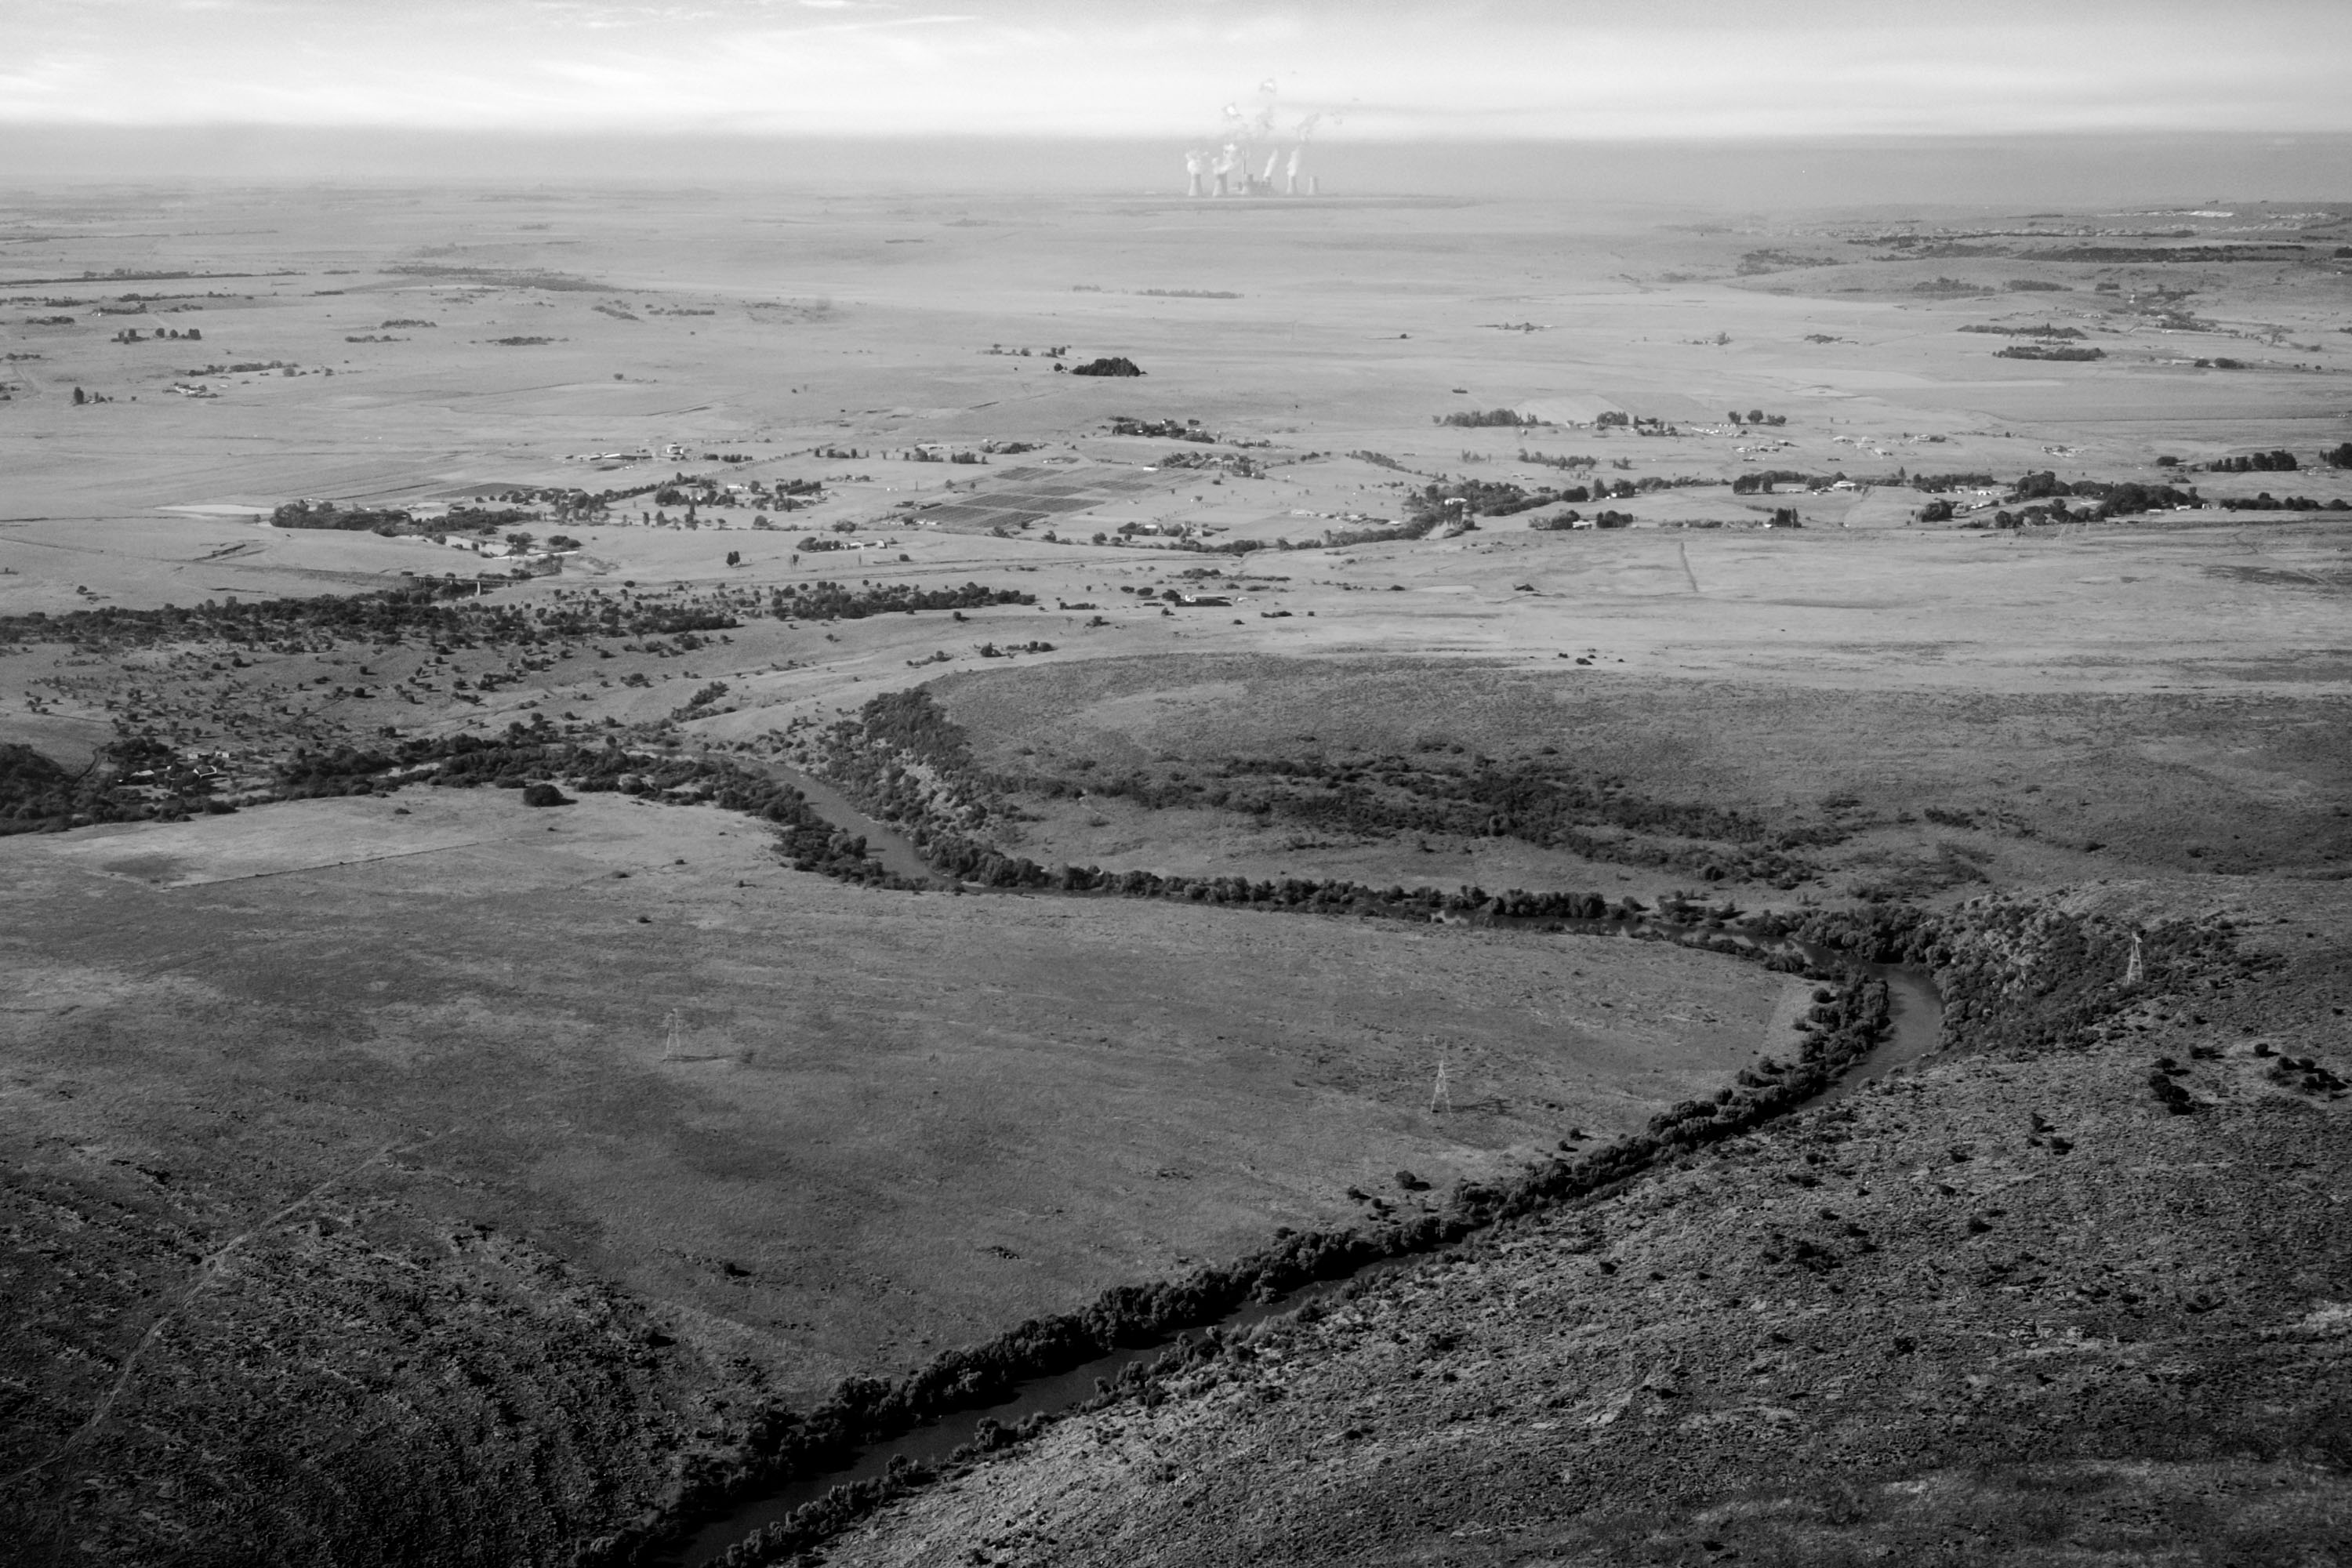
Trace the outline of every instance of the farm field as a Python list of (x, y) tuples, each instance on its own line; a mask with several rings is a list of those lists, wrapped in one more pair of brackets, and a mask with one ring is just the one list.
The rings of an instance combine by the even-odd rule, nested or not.
[[(1382, 1561), (1322, 1501), (1297, 1542), (1272, 1521), (1312, 1486), (1360, 1500), (1398, 1464), (1443, 1479), (1399, 1536), (1433, 1550), (1573, 1462), (1636, 1485), (1634, 1435), (1748, 1342), (1843, 1345), (1809, 1390), (1868, 1387), (1896, 1331), (1946, 1375), (2001, 1380), (1933, 1325), (2011, 1313), (2023, 1264), (1942, 1198), (2015, 1212), (2050, 1253), (2112, 1201), (2107, 1264), (2174, 1275), (2253, 1222), (2263, 1171), (2334, 1181), (2352, 848), (2351, 205), (2153, 213), (1719, 214), (1463, 197), (1244, 202), (591, 188), (27, 192), (0, 234), (0, 1096), (5, 1096), (0, 1531), (47, 1563), (642, 1562), (761, 1447), (835, 1394), (1295, 1237), (1411, 1222), (1747, 1087), (1827, 992), (1732, 955), (1498, 914), (1508, 890), (1743, 918), (1940, 931), (1907, 961), (1953, 984), (1944, 1051), (1899, 1082), (1740, 1140), (1384, 1289), (1337, 1329), (1268, 1331), (1302, 1365), (1296, 1416), (1253, 1417), (1263, 1375), (1160, 1385), (862, 1525), (841, 1561)], [(2341, 1227), (2317, 1224), (2198, 1282), (2294, 1354), (2245, 1377), (2294, 1417), (2276, 1452), (2158, 1451), (2167, 1422), (2218, 1430), (2209, 1394), (2073, 1426), (2084, 1465), (2212, 1464), (2265, 1488), (2305, 1460), (2271, 1524), (2294, 1545), (2340, 1502), (2340, 1431), (2278, 1364), (2331, 1388)], [(1926, 1393), (1869, 1406), (1912, 1479), (2011, 1457), (2022, 1403), (1937, 1448)], [(1463, 1562), (1634, 1550), (1632, 1522), (1535, 1512)], [(1739, 1214), (1811, 1224), (1831, 1207), (1850, 1275), (1767, 1276)], [(719, 795), (775, 765), (829, 780), (869, 816), (817, 828)], [(2177, 1392), (2237, 1375), (2168, 1277), (2158, 1370)], [(1785, 1474), (1692, 1438), (1689, 1532)], [(896, 887), (861, 834), (1036, 873)], [(1807, 1394), (1691, 1419), (1762, 1444), (1832, 1427)], [(1225, 1552), (1137, 1548), (1190, 1500), (1223, 1521)], [(1077, 895), (1081, 868), (1193, 879), (1191, 896)], [(1157, 1502), (1088, 1505), (1106, 1453)], [(1885, 1502), (1845, 1522), (1910, 1550), (1915, 1516)], [(2179, 1223), (2177, 1170), (2236, 1172)], [(1284, 887), (1347, 885), (1326, 913), (1275, 912)], [(1576, 1455), (1494, 1436), (1576, 1421)], [(1986, 1259), (1963, 1291), (1927, 1278), (1955, 1247)], [(2210, 1114), (2166, 1110), (2162, 1052)], [(2183, 931), (2237, 956), (2165, 967)], [(1749, 1551), (1829, 1551), (1796, 1527)]]

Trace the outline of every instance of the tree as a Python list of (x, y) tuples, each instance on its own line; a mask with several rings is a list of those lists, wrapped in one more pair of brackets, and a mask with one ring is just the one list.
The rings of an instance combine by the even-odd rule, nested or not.
[(85, 394), (81, 388), (75, 386), (72, 391), (71, 402), (75, 405), (83, 405), (88, 400)]
[(1759, 424), (1764, 423), (1766, 416), (1761, 409), (1752, 409), (1748, 412), (1748, 422)]

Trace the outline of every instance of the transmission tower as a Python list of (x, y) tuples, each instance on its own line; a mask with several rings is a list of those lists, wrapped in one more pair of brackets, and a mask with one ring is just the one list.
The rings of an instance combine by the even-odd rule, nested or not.
[(2139, 932), (2136, 930), (2132, 934), (2130, 950), (2124, 982), (2126, 985), (2141, 983), (2144, 978), (2142, 940)]
[(1441, 1051), (1437, 1062), (1429, 1107), (1431, 1114), (1451, 1114), (1454, 1110), (1450, 1090), (1448, 1068), (1444, 1056)]
[(666, 1036), (662, 1059), (667, 1062), (684, 1058), (683, 1022), (678, 1011), (673, 1007), (667, 1015), (665, 1023)]

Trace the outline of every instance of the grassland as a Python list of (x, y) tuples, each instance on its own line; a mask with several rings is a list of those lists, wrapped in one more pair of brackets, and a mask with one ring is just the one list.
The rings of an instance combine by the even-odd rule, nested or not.
[[(1614, 940), (1102, 899), (878, 892), (789, 870), (753, 817), (604, 793), (540, 811), (499, 790), (411, 787), (295, 801), (335, 752), (535, 731), (637, 757), (802, 758), (877, 694), (926, 686), (1001, 802), (991, 841), (1035, 860), (1184, 874), (1713, 896), (1783, 911), (2053, 897), (2143, 926), (2227, 910), (2286, 967), (2222, 1002), (2113, 994), (2116, 1021), (2082, 1055), (1934, 1068), (1892, 1097), (1528, 1232), (1361, 1310), (1417, 1344), (1464, 1318), (1492, 1373), (1299, 1326), (1297, 1405), (1274, 1418), (1256, 1373), (1079, 1426), (844, 1545), (851, 1560), (1219, 1561), (1685, 1555), (1778, 1485), (1774, 1447), (1900, 1455), (1849, 1519), (1740, 1547), (1804, 1561), (1985, 1522), (2027, 1483), (1938, 1480), (2018, 1455), (2165, 1510), (2189, 1484), (2289, 1481), (2273, 1514), (2179, 1515), (2179, 1540), (2302, 1546), (2341, 1499), (2331, 1224), (2241, 1242), (2276, 1170), (2325, 1190), (2336, 1102), (2272, 1080), (2252, 1039), (2352, 1075), (2342, 1048), (2352, 530), (2341, 511), (2215, 508), (1998, 529), (2025, 478), (2196, 486), (2206, 500), (2352, 501), (2343, 443), (2345, 213), (2244, 211), (2263, 239), (2011, 234), (1983, 214), (1790, 216), (1761, 237), (1528, 204), (817, 201), (548, 190), (495, 202), (446, 193), (235, 194), (34, 197), (9, 278), (182, 271), (210, 280), (0, 284), (0, 730), (146, 820), (0, 839), (0, 1086), (9, 1100), (1, 1522), (32, 1562), (554, 1562), (664, 1508), (830, 1389), (1302, 1230), (1415, 1211), (1398, 1168), (1444, 1186), (1520, 1170), (1570, 1131), (1623, 1132), (1789, 1043), (1806, 989), (1721, 956)], [(2023, 1386), (1951, 1324), (2027, 1331), (2018, 1261), (1938, 1285), (1954, 1197), (1905, 1175), (1957, 1142), (2008, 1148), (2027, 1109), (2071, 1131), (2072, 1163), (1943, 1184), (2168, 1276), (2229, 1254), (2242, 1340), (2300, 1347), (2252, 1373), (2169, 1327), (2141, 1357), (2181, 1391), (2116, 1417), (1984, 1394), (1948, 1447), (1952, 1384)], [(1873, 1173), (1834, 1204), (1885, 1247), (1844, 1276), (1746, 1285), (1745, 1215), (1823, 1201), (1771, 1173), (1814, 1153)], [(1778, 1336), (1823, 1345), (1817, 1404), (1730, 1400), (1671, 1428), (1660, 1414), (1734, 1354), (1788, 1360)], [(1470, 498), (1604, 481), (1631, 527), (1554, 531), (1564, 500), (1400, 536), (1432, 483)], [(1671, 1459), (1694, 1535), (1559, 1522), (1547, 1476), (1589, 1469), (1583, 1498), (1652, 1484)], [(429, 520), (458, 504), (522, 508), (534, 566), (434, 543)], [(268, 526), (296, 498), (411, 511), (401, 536)], [(1873, 1313), (1910, 1321), (1943, 1393), (1882, 1376)], [(2158, 1050), (2192, 1061), (2211, 1114), (2170, 1119), (2141, 1081)], [(1996, 362), (2016, 332), (2063, 324), (2097, 362)], [(1674, 1283), (1596, 1285), (1585, 1237)], [(206, 772), (200, 793), (127, 776), (157, 748)], [(2227, 1448), (2271, 1405), (2294, 1440), (2252, 1459)], [(434, 613), (368, 620), (345, 602), (395, 590)], [(1859, 1438), (1822, 1414), (1835, 1389), (1871, 1405)], [(2233, 1435), (2158, 1454), (2145, 1436), (2168, 1425)], [(1117, 355), (1145, 378), (1074, 378), (1054, 367)], [(2195, 1210), (2173, 1167), (2225, 1174)], [(2208, 468), (2286, 448), (2297, 470)], [(1426, 1109), (1440, 1052), (1457, 1110)], [(1538, 424), (1440, 424), (1498, 406)], [(1781, 470), (1849, 488), (1756, 489)]]

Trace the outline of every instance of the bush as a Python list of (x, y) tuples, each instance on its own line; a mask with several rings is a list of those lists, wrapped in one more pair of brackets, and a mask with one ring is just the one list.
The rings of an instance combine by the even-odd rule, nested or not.
[(527, 784), (522, 791), (521, 802), (527, 807), (550, 807), (577, 804), (574, 800), (564, 795), (555, 784), (542, 782)]
[(1131, 360), (1122, 355), (1097, 359), (1087, 363), (1073, 367), (1068, 374), (1082, 376), (1112, 377), (1139, 377), (1146, 374)]

